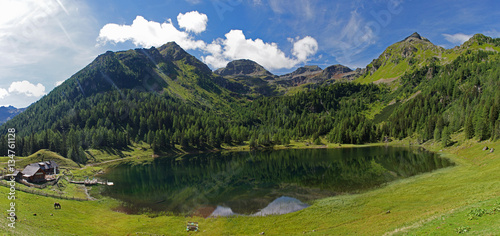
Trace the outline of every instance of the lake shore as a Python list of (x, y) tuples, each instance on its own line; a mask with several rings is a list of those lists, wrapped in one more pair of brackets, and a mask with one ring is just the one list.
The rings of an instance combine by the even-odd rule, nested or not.
[[(17, 193), (18, 214), (19, 218), (16, 229), (9, 229), (5, 218), (0, 218), (0, 229), (8, 235), (24, 235), (28, 234), (61, 235), (71, 234), (90, 235), (121, 235), (141, 233), (178, 235), (185, 234), (185, 222), (190, 221), (199, 221), (201, 235), (237, 234), (257, 234), (261, 232), (268, 234), (341, 234), (362, 235), (402, 234), (406, 233), (415, 234), (427, 233), (444, 234), (454, 234), (462, 228), (478, 234), (494, 234), (500, 225), (500, 214), (488, 214), (469, 221), (467, 214), (472, 209), (482, 209), (491, 210), (500, 199), (500, 156), (497, 152), (481, 151), (484, 146), (496, 149), (500, 148), (500, 142), (479, 142), (470, 140), (444, 149), (440, 144), (431, 142), (420, 145), (428, 150), (441, 153), (458, 165), (455, 166), (392, 182), (381, 188), (358, 194), (348, 194), (317, 200), (312, 206), (300, 211), (284, 215), (260, 217), (200, 218), (190, 218), (171, 216), (129, 215), (116, 211), (120, 203), (114, 199), (102, 198), (96, 201), (80, 202), (56, 199), (21, 192)], [(386, 145), (407, 146), (408, 140), (397, 142), (368, 145)], [(130, 155), (126, 161), (143, 161), (149, 158)], [(62, 210), (51, 210), (52, 204), (58, 200), (62, 206)], [(10, 201), (6, 198), (0, 198), (0, 206), (7, 206)], [(103, 168), (110, 163), (98, 167), (94, 166), (85, 168), (90, 170)], [(0, 194), (8, 193), (8, 188), (0, 187)]]

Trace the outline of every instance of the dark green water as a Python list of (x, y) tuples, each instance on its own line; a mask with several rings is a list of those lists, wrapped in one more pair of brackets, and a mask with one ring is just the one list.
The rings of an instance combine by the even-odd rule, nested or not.
[(189, 155), (178, 158), (168, 157), (155, 159), (152, 163), (140, 165), (121, 165), (109, 170), (103, 177), (114, 182), (114, 186), (107, 186), (102, 194), (124, 201), (127, 212), (136, 213), (143, 211), (162, 211), (188, 215), (196, 214), (206, 216), (214, 212), (212, 215), (249, 214), (280, 214), (304, 208), (312, 200), (335, 195), (341, 193), (352, 193), (374, 188), (390, 181), (453, 165), (449, 160), (441, 158), (436, 154), (417, 148), (383, 147), (366, 147), (362, 148), (282, 150), (278, 151), (217, 153)]

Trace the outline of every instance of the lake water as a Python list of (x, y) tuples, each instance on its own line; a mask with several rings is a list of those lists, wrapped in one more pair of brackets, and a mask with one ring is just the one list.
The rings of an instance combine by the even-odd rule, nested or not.
[(214, 153), (157, 158), (150, 163), (135, 165), (120, 165), (108, 170), (103, 177), (110, 181), (114, 182), (114, 186), (106, 186), (102, 194), (124, 201), (122, 210), (131, 213), (139, 213), (147, 211), (158, 212), (168, 212), (180, 215), (218, 216), (283, 214), (305, 208), (313, 200), (344, 193), (354, 193), (373, 188), (394, 180), (453, 165), (449, 160), (441, 158), (436, 154), (419, 148), (387, 147), (365, 147), (361, 148), (315, 149), (303, 149), (271, 151)]

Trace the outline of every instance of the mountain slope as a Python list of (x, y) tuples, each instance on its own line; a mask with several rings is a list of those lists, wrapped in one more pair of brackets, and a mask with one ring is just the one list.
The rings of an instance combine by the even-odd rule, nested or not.
[(367, 65), (365, 74), (356, 80), (364, 83), (382, 80), (392, 81), (398, 78), (407, 71), (413, 68), (422, 66), (429, 63), (434, 60), (440, 60), (437, 58), (442, 58), (445, 49), (433, 44), (427, 39), (415, 32), (403, 40), (388, 47), (378, 58), (373, 60), (369, 65)]
[[(91, 147), (109, 147), (122, 148), (134, 140), (149, 141), (152, 146), (156, 138), (159, 149), (169, 146), (171, 141), (180, 144), (191, 137), (191, 132), (199, 133), (201, 127), (214, 127), (215, 134), (223, 116), (219, 116), (216, 112), (205, 112), (209, 110), (232, 110), (229, 106), (235, 99), (229, 95), (230, 92), (214, 83), (211, 70), (204, 64), (174, 43), (169, 43), (159, 48), (140, 49), (117, 52), (107, 52), (99, 56), (95, 60), (38, 101), (30, 106), (22, 113), (0, 127), (0, 132), (6, 132), (7, 127), (15, 127), (18, 133), (17, 146), (26, 156), (42, 148), (50, 149), (79, 162), (85, 162), (84, 149)], [(191, 145), (201, 148), (209, 143), (207, 136), (203, 141), (193, 140)], [(216, 147), (221, 144), (210, 141), (211, 146)]]
[[(449, 137), (450, 133), (465, 130), (467, 138), (494, 139), (500, 136), (500, 55), (498, 51), (500, 40), (477, 35), (460, 47), (446, 50), (434, 45), (417, 33), (391, 46), (366, 69), (353, 71), (345, 66), (335, 65), (323, 69), (313, 66), (303, 67), (285, 76), (274, 76), (256, 63), (246, 60), (239, 60), (213, 74), (205, 65), (172, 42), (158, 48), (129, 50), (122, 52), (107, 52), (11, 120), (0, 127), (0, 132), (6, 133), (7, 127), (15, 127), (18, 132), (16, 146), (22, 155), (29, 155), (40, 149), (48, 149), (83, 164), (86, 160), (85, 148), (124, 148), (133, 143), (146, 142), (157, 152), (177, 152), (189, 150), (219, 149), (223, 143), (227, 145), (243, 144), (247, 140), (252, 148), (267, 147), (279, 144), (287, 145), (292, 140), (311, 140), (321, 144), (320, 136), (333, 143), (354, 143), (377, 142), (391, 138), (415, 137), (421, 141)], [(371, 78), (397, 72), (391, 87), (368, 82)], [(0, 152), (6, 153), (7, 141), (4, 136), (0, 141)], [(365, 83), (349, 83), (358, 73), (365, 73), (357, 80)], [(404, 71), (391, 70), (391, 66), (401, 66)], [(442, 143), (449, 144), (446, 138)]]
[(0, 125), (11, 119), (15, 116), (24, 111), (27, 108), (16, 108), (12, 106), (8, 106), (8, 107), (3, 106), (1, 107), (0, 108)]
[(500, 51), (500, 48), (494, 46), (496, 40), (480, 34), (475, 35), (461, 46), (450, 49), (445, 49), (435, 45), (427, 39), (415, 32), (403, 40), (388, 47), (378, 58), (373, 60), (366, 68), (364, 74), (355, 80), (362, 83), (376, 82), (391, 83), (400, 78), (404, 73), (414, 71), (419, 68), (433, 63), (443, 65), (450, 63), (460, 55), (468, 50), (479, 50)]
[(220, 85), (232, 91), (241, 95), (245, 95), (252, 99), (261, 96), (271, 96), (278, 95), (277, 87), (273, 81), (276, 76), (254, 61), (244, 59), (229, 62), (226, 67), (215, 70), (214, 73), (221, 76), (214, 80)]

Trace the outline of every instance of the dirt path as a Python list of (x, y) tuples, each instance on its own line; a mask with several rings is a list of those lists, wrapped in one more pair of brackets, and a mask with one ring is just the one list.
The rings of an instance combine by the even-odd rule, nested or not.
[(90, 201), (94, 201), (98, 199), (94, 198), (91, 196), (90, 195), (88, 192), (88, 191), (87, 187), (83, 185), (83, 188), (85, 193), (87, 197), (87, 199), (92, 200)]

